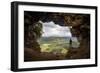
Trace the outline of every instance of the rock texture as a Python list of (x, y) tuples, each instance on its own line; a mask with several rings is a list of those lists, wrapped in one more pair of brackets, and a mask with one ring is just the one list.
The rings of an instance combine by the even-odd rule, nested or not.
[[(90, 15), (88, 14), (82, 14), (66, 13), (53, 13), (47, 12), (49, 13), (41, 12), (26, 12), (28, 11), (24, 12), (24, 48), (25, 46), (24, 55), (24, 61), (29, 61), (44, 60), (52, 60), (67, 59), (79, 59), (90, 58)], [(70, 49), (67, 56), (65, 57), (61, 56), (63, 55), (57, 54), (56, 55), (52, 53), (41, 53), (40, 50), (41, 49), (40, 46), (36, 40), (36, 39), (40, 37), (42, 33), (41, 32), (42, 25), (39, 23), (37, 22), (40, 20), (44, 22), (47, 22), (52, 21), (56, 23), (56, 24), (60, 24), (62, 26), (72, 26), (71, 30), (72, 34), (72, 35), (77, 37), (81, 44), (79, 48), (75, 49), (71, 48)], [(35, 30), (39, 29), (38, 30), (38, 31)]]

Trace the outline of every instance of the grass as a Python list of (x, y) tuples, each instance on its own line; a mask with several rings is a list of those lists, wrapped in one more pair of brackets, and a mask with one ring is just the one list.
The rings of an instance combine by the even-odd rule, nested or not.
[(49, 52), (57, 54), (58, 53), (65, 55), (68, 53), (69, 49), (69, 43), (68, 42), (70, 41), (66, 41), (60, 38), (60, 40), (58, 37), (57, 39), (53, 39), (48, 41), (46, 40), (47, 41), (41, 40), (40, 42), (41, 52), (46, 52), (51, 53)]

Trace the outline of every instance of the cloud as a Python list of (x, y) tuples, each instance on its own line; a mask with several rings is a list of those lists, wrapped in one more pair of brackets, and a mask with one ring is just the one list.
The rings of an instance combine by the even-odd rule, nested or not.
[(42, 37), (72, 37), (72, 35), (70, 31), (70, 28), (66, 26), (61, 26), (57, 24), (55, 24), (55, 23), (51, 21), (52, 22), (47, 22), (43, 23), (43, 32)]

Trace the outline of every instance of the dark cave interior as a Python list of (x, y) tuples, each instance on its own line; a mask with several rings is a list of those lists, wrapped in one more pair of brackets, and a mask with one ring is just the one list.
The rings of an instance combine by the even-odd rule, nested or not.
[[(72, 59), (86, 59), (90, 58), (90, 14), (69, 13), (65, 13), (43, 12), (36, 12), (28, 11), (24, 11), (24, 60), (25, 62), (30, 61), (38, 61), (51, 60), (55, 60)], [(41, 20), (43, 22), (48, 22), (52, 21), (56, 24), (60, 24), (60, 26), (71, 26), (73, 27), (69, 30), (71, 30), (72, 36), (73, 36), (77, 37), (80, 42), (80, 47), (76, 49), (70, 48), (70, 50), (69, 50), (67, 55), (63, 57), (61, 54), (45, 53), (47, 52), (41, 53), (40, 50), (40, 46), (36, 40), (38, 36), (39, 38), (40, 36), (41, 35), (39, 31), (41, 31), (41, 29), (39, 29), (39, 27), (34, 27), (37, 26), (39, 20)], [(41, 27), (43, 26), (39, 26)]]

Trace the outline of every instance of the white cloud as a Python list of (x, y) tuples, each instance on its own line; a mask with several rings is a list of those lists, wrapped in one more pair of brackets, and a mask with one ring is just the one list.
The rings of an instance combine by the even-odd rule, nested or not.
[(72, 35), (70, 31), (70, 28), (66, 26), (62, 26), (58, 25), (53, 22), (47, 22), (43, 23), (43, 32), (42, 37), (72, 37)]

